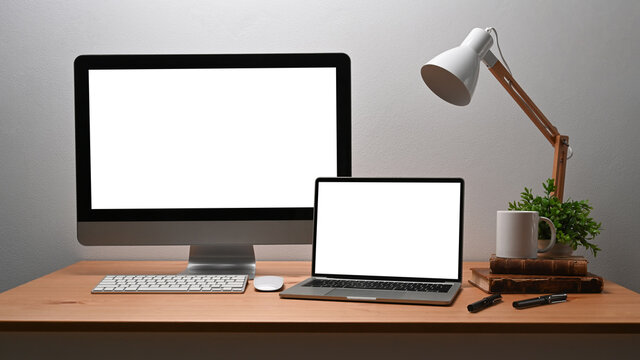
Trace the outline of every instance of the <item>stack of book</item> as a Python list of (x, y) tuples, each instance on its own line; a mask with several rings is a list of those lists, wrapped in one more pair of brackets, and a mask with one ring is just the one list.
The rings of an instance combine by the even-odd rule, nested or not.
[(583, 256), (576, 256), (553, 258), (524, 259), (502, 258), (492, 255), (490, 259), (490, 268), (472, 268), (470, 283), (489, 293), (600, 293), (603, 288), (603, 278), (586, 271), (588, 262)]

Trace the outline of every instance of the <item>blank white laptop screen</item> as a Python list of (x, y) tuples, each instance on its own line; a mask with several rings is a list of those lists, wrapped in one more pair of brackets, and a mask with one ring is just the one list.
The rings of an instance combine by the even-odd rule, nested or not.
[(315, 274), (452, 279), (458, 279), (459, 261), (461, 191), (461, 183), (417, 182), (319, 182), (315, 247)]
[(313, 182), (319, 176), (335, 176), (337, 163), (336, 114), (336, 68), (234, 68), (212, 69), (129, 69), (89, 70), (91, 185), (92, 209), (230, 208), (312, 207), (313, 202)]

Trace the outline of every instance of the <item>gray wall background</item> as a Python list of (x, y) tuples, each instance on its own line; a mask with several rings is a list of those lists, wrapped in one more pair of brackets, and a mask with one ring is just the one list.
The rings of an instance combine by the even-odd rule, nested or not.
[[(567, 165), (566, 197), (591, 200), (594, 217), (603, 223), (604, 231), (597, 241), (603, 250), (596, 259), (590, 258), (591, 271), (640, 292), (637, 264), (640, 253), (637, 231), (640, 175), (640, 85), (640, 3), (632, 1), (408, 1), (284, 1), (237, 0), (233, 1), (15, 1), (1, 0), (0, 9), (0, 290), (5, 290), (82, 259), (186, 259), (187, 247), (83, 247), (77, 243), (75, 230), (74, 123), (72, 62), (78, 54), (158, 53), (346, 52), (352, 59), (353, 129), (353, 174), (359, 176), (462, 176), (467, 184), (464, 256), (466, 260), (486, 260), (495, 249), (495, 213), (517, 198), (524, 185), (541, 191), (541, 183), (551, 175), (553, 149), (487, 70), (481, 69), (478, 87), (470, 105), (462, 108), (449, 105), (430, 93), (418, 74), (422, 64), (437, 54), (460, 43), (473, 27), (497, 27), (503, 51), (517, 81), (561, 132), (570, 136), (575, 155)], [(310, 259), (310, 245), (257, 247), (258, 259)]]

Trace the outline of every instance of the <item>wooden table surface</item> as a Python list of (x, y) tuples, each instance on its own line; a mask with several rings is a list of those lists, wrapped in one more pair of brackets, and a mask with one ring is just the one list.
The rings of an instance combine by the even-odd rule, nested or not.
[[(488, 295), (468, 283), (471, 267), (489, 267), (487, 262), (468, 262), (464, 264), (463, 288), (452, 306), (433, 306), (306, 300), (280, 299), (277, 293), (263, 293), (255, 291), (250, 280), (245, 294), (90, 294), (91, 289), (107, 274), (177, 274), (187, 266), (185, 261), (82, 261), (0, 294), (0, 331), (174, 331), (289, 332), (394, 332), (418, 333), (431, 332), (444, 333), (477, 332), (508, 333), (640, 333), (640, 295), (605, 279), (604, 292), (600, 294), (569, 294), (567, 302), (516, 311), (511, 305), (513, 301), (537, 295), (503, 295), (503, 302), (474, 314), (468, 312), (465, 306)], [(279, 275), (285, 277), (285, 287), (290, 287), (310, 275), (310, 263), (305, 261), (258, 261), (256, 275)]]

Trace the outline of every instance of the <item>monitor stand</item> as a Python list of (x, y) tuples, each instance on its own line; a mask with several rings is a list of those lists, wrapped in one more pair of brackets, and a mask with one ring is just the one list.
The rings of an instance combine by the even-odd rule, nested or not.
[(219, 274), (223, 275), (230, 274), (234, 274), (239, 275), (244, 274), (248, 275), (249, 279), (253, 279), (255, 275), (255, 268), (256, 266), (253, 245), (191, 245), (190, 249), (187, 269), (182, 274), (198, 275), (207, 274)]

